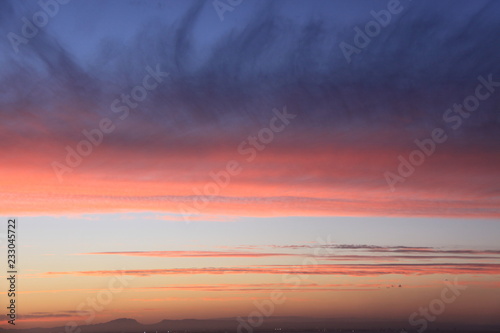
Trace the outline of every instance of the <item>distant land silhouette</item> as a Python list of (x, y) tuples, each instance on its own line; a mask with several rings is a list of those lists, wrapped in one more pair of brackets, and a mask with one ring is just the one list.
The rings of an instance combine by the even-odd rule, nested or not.
[[(342, 319), (329, 319), (298, 317), (270, 317), (264, 319), (263, 323), (258, 327), (247, 329), (240, 324), (236, 318), (166, 320), (153, 324), (142, 324), (134, 319), (124, 318), (114, 320), (104, 323), (80, 326), (71, 332), (92, 333), (140, 333), (145, 332), (149, 333), (223, 332), (227, 333), (236, 332), (240, 333), (263, 332), (276, 332), (283, 333), (292, 332), (296, 333), (307, 332), (343, 332), (376, 333), (380, 332), (391, 333), (415, 333), (417, 328), (409, 327), (408, 323), (387, 323)], [(435, 324), (424, 332), (429, 333), (463, 333), (500, 332), (500, 327), (496, 326), (441, 323)], [(0, 333), (67, 333), (64, 326), (49, 328), (13, 329), (0, 328)]]

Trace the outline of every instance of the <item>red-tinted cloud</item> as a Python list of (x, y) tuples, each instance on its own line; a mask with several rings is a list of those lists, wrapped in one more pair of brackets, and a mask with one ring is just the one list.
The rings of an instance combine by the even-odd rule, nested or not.
[(184, 275), (207, 274), (284, 274), (311, 275), (336, 275), (359, 276), (373, 276), (390, 274), (403, 275), (420, 275), (443, 274), (478, 274), (495, 275), (500, 274), (500, 264), (470, 263), (455, 264), (447, 263), (428, 263), (424, 264), (350, 264), (338, 265), (334, 264), (308, 265), (295, 266), (291, 265), (273, 265), (238, 267), (184, 268), (158, 269), (107, 271), (108, 270), (94, 271), (50, 272), (45, 273), (45, 275), (105, 276), (111, 276), (120, 274), (141, 276), (162, 275)]

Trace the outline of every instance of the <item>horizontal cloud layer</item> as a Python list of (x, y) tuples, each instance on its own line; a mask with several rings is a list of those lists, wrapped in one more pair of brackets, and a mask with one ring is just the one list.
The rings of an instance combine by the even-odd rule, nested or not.
[(47, 276), (56, 275), (93, 276), (101, 276), (128, 275), (140, 276), (163, 275), (186, 275), (209, 274), (282, 274), (311, 275), (335, 275), (358, 276), (375, 276), (391, 274), (400, 275), (417, 275), (450, 274), (456, 275), (465, 274), (475, 274), (500, 275), (500, 264), (486, 264), (462, 263), (458, 264), (444, 263), (429, 263), (427, 264), (349, 264), (339, 265), (333, 264), (311, 265), (271, 265), (240, 267), (224, 267), (190, 268), (156, 269), (132, 270), (120, 270), (84, 271), (62, 272), (49, 272), (45, 273)]
[[(311, 2), (310, 8), (322, 14), (298, 19), (285, 10), (287, 2), (254, 2), (239, 22), (226, 29), (215, 29), (209, 22), (218, 18), (212, 7), (196, 1), (170, 10), (173, 16), (164, 21), (151, 19), (158, 13), (153, 4), (140, 4), (145, 24), (132, 22), (126, 29), (118, 30), (116, 17), (109, 15), (110, 36), (87, 37), (93, 51), (90, 55), (79, 44), (79, 39), (60, 30), (43, 29), (16, 53), (5, 53), (0, 60), (4, 69), (0, 77), (0, 139), (2, 172), (0, 176), (2, 213), (121, 211), (167, 211), (197, 216), (201, 214), (282, 215), (382, 215), (499, 217), (500, 213), (499, 174), (500, 120), (497, 108), (500, 98), (496, 82), (479, 89), (486, 97), (474, 112), (445, 116), (449, 109), (477, 93), (477, 86), (485, 81), (500, 82), (499, 47), (497, 41), (499, 3), (494, 1), (422, 3), (403, 2), (404, 11), (348, 63), (338, 45), (342, 42), (354, 43), (354, 27), (362, 27), (372, 18), (369, 11), (383, 9), (387, 2), (378, 1), (365, 5), (344, 5), (354, 14), (341, 21), (334, 17), (340, 3)], [(424, 161), (391, 192), (384, 175), (390, 171), (398, 176), (399, 156), (407, 160), (418, 147), (414, 140), (429, 139), (436, 128), (442, 128), (448, 141), (436, 144)], [(37, 8), (4, 1), (1, 33), (18, 31), (21, 21), (15, 19)], [(106, 14), (89, 13), (85, 4), (75, 2), (60, 10), (58, 18), (72, 11), (82, 11), (73, 24), (92, 21)], [(215, 179), (234, 159), (241, 170), (222, 186)], [(272, 120), (286, 109), (290, 119)], [(132, 5), (123, 5), (121, 11), (140, 12)], [(260, 138), (260, 145), (252, 146), (250, 136)], [(304, 4), (295, 3), (293, 11), (302, 11)]]

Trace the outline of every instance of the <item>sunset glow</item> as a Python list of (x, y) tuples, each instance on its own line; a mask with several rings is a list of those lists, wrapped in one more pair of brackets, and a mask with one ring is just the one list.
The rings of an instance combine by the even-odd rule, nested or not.
[(57, 328), (57, 332), (119, 332), (219, 330), (232, 332), (291, 329), (392, 330), (421, 333), (433, 329), (491, 332), (500, 330), (500, 55), (498, 44), (500, 1), (333, 0), (157, 1), (71, 0), (10, 1), (0, 1), (0, 26), (3, 33), (0, 82), (0, 197), (2, 265), (0, 333), (33, 333), (27, 329)]

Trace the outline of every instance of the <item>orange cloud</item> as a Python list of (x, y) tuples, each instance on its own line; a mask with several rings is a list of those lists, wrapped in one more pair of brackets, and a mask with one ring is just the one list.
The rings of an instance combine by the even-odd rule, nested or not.
[(310, 275), (336, 275), (359, 276), (374, 276), (390, 274), (403, 275), (460, 274), (480, 274), (495, 275), (500, 274), (500, 264), (490, 264), (480, 263), (476, 264), (468, 263), (455, 264), (447, 263), (427, 263), (425, 264), (351, 264), (339, 265), (333, 264), (311, 265), (270, 265), (242, 267), (179, 268), (165, 269), (127, 270), (112, 271), (114, 270), (88, 271), (54, 272), (48, 272), (43, 275), (107, 276), (121, 274), (126, 275), (145, 276), (158, 275), (184, 275), (207, 274), (283, 274)]

